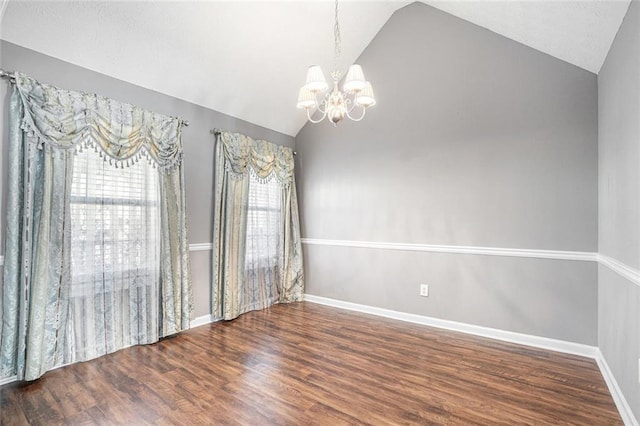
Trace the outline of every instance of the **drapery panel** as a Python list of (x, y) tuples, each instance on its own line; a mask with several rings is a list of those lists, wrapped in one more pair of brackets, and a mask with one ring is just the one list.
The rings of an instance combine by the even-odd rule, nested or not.
[[(9, 165), (4, 280), (0, 329), (0, 378), (17, 375), (18, 379), (33, 380), (56, 366), (101, 355), (131, 344), (147, 343), (188, 328), (192, 305), (185, 209), (184, 178), (182, 158), (181, 121), (97, 95), (64, 90), (38, 82), (23, 74), (16, 73), (9, 114)], [(152, 177), (157, 183), (156, 188), (147, 188), (144, 196), (137, 199), (146, 207), (127, 219), (140, 224), (154, 216), (158, 220), (156, 248), (148, 241), (151, 235), (144, 234), (145, 243), (130, 242), (124, 247), (100, 241), (98, 249), (111, 250), (116, 263), (105, 266), (98, 272), (81, 258), (79, 244), (96, 251), (96, 244), (87, 240), (116, 232), (108, 228), (120, 219), (130, 201), (122, 199), (122, 187), (106, 209), (103, 200), (99, 211), (92, 212), (79, 204), (95, 203), (90, 196), (78, 193), (81, 170), (97, 157), (101, 158), (102, 164), (116, 170), (138, 167), (141, 159), (156, 169)], [(139, 320), (133, 329), (98, 333), (99, 339), (116, 340), (97, 349), (83, 350), (77, 347), (88, 343), (77, 323), (88, 318), (77, 318), (85, 309), (78, 305), (78, 295), (87, 289), (78, 284), (83, 273), (92, 287), (99, 281), (101, 290), (92, 292), (88, 304), (104, 303), (106, 298), (121, 298), (119, 307), (131, 302), (152, 310), (143, 314), (154, 323)], [(153, 270), (123, 256), (121, 250), (153, 251), (160, 261)], [(77, 220), (90, 214), (104, 222), (89, 232)], [(135, 281), (156, 282), (155, 289), (135, 289)], [(119, 318), (131, 319), (143, 315), (137, 310), (119, 313)], [(121, 213), (109, 211), (119, 205)], [(106, 314), (102, 320), (108, 322), (113, 319)]]
[(212, 296), (213, 318), (230, 320), (247, 311), (265, 308), (274, 303), (285, 303), (303, 300), (304, 281), (298, 210), (295, 185), (293, 152), (290, 148), (279, 146), (263, 140), (254, 140), (244, 135), (216, 130), (214, 236)]

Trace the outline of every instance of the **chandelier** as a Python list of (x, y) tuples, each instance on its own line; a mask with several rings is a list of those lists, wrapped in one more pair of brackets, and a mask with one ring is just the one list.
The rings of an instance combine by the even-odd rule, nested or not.
[[(376, 102), (370, 82), (366, 81), (361, 66), (356, 64), (350, 66), (344, 82), (342, 91), (337, 87), (342, 73), (338, 69), (338, 62), (341, 52), (341, 46), (340, 27), (338, 17), (338, 0), (335, 0), (334, 48), (334, 69), (331, 75), (333, 82), (333, 89), (328, 91), (329, 87), (320, 66), (316, 65), (310, 66), (307, 73), (306, 84), (300, 88), (297, 104), (297, 108), (305, 110), (309, 121), (313, 123), (320, 123), (326, 116), (335, 126), (346, 117), (354, 121), (359, 121), (363, 119), (368, 107), (373, 106)], [(314, 111), (319, 111), (321, 115), (319, 119), (313, 120)]]

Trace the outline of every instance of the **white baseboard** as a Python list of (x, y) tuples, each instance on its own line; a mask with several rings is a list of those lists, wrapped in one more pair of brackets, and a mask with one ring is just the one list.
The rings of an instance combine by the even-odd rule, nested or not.
[(214, 322), (212, 315), (208, 314), (210, 315), (206, 315), (195, 318), (190, 322), (190, 328), (193, 328), (204, 325)]
[(626, 426), (639, 426), (639, 424), (633, 413), (622, 392), (618, 385), (616, 380), (605, 359), (599, 348), (597, 351), (595, 359), (606, 383), (617, 408), (621, 416), (623, 421)]
[(361, 312), (393, 319), (445, 329), (529, 346), (593, 358), (596, 356), (597, 347), (576, 343), (508, 331), (441, 319), (420, 315), (401, 312), (327, 298), (313, 295), (305, 294), (305, 301)]
[(0, 378), (0, 386), (2, 386), (17, 381), (17, 376), (12, 376), (10, 377), (4, 378)]
[(618, 410), (626, 426), (640, 426), (634, 416), (607, 363), (598, 347), (502, 330), (463, 323), (385, 309), (307, 294), (305, 294), (304, 300), (310, 302), (379, 316), (454, 331), (490, 338), (503, 341), (592, 358), (596, 361)]

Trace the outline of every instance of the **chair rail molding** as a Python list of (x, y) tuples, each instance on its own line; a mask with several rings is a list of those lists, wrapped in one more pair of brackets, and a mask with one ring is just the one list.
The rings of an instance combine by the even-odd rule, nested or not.
[(195, 243), (189, 245), (189, 251), (206, 251), (213, 250), (213, 244), (211, 243)]
[[(301, 242), (306, 245), (317, 245), (358, 248), (429, 252), (460, 254), (482, 255), (512, 257), (536, 258), (547, 259), (577, 261), (596, 262), (608, 268), (636, 285), (640, 286), (640, 271), (613, 258), (596, 252), (572, 251), (489, 247), (475, 246), (441, 245), (388, 242), (380, 242), (302, 238)], [(213, 243), (196, 243), (189, 245), (189, 251), (207, 251), (213, 249)], [(0, 267), (5, 259), (0, 256)]]
[(406, 243), (341, 240), (302, 238), (302, 243), (306, 245), (317, 245), (358, 248), (411, 251), (481, 255), (532, 258), (575, 261), (596, 262), (608, 268), (636, 285), (640, 286), (640, 270), (636, 269), (608, 256), (594, 252), (546, 250), (536, 249), (504, 248), (473, 246), (441, 245)]
[(625, 264), (615, 259), (610, 257), (603, 254), (598, 254), (598, 261), (601, 265), (605, 266), (614, 272), (615, 272), (624, 278), (638, 286), (640, 286), (640, 270), (636, 269)]
[(349, 240), (330, 240), (324, 239), (302, 238), (302, 243), (309, 245), (320, 245), (393, 250), (464, 254), (536, 258), (583, 261), (597, 261), (597, 253), (591, 252), (530, 249), (486, 247), (476, 246), (444, 245), (388, 242), (353, 241)]

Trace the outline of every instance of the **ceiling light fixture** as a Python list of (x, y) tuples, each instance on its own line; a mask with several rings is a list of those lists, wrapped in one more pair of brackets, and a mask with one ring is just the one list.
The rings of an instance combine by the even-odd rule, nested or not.
[[(361, 66), (356, 64), (350, 66), (341, 91), (337, 86), (342, 73), (338, 70), (338, 62), (341, 52), (341, 44), (340, 27), (338, 17), (338, 0), (335, 0), (334, 48), (334, 69), (331, 75), (334, 82), (332, 91), (328, 91), (328, 85), (320, 66), (314, 65), (308, 68), (306, 83), (300, 90), (297, 105), (298, 109), (305, 109), (309, 121), (313, 123), (320, 123), (326, 116), (335, 126), (346, 117), (354, 121), (359, 121), (363, 119), (368, 107), (373, 106), (376, 102), (370, 82), (366, 81)], [(313, 115), (317, 109), (322, 115), (319, 119), (314, 120)]]

